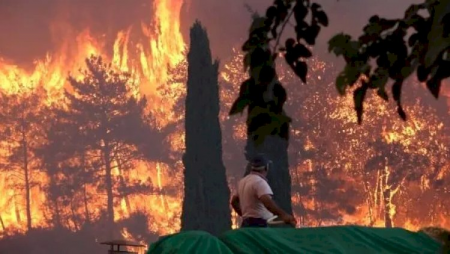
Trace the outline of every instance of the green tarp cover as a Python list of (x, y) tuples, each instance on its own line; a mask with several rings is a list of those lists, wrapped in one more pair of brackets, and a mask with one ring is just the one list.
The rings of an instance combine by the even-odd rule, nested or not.
[(375, 228), (356, 226), (335, 226), (331, 227), (305, 228), (298, 229), (288, 228), (247, 228), (228, 231), (217, 238), (207, 233), (199, 231), (189, 231), (163, 237), (158, 242), (151, 244), (148, 253), (154, 254), (185, 253), (258, 253), (278, 253), (282, 254), (289, 253), (353, 253), (357, 254), (402, 253), (408, 254), (415, 253), (421, 254), (432, 253), (440, 253), (441, 244), (423, 233), (412, 232), (399, 228)]

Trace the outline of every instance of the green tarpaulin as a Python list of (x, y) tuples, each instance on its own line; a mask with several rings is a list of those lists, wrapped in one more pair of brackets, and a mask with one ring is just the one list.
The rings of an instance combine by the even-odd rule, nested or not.
[(423, 233), (412, 232), (399, 228), (375, 228), (356, 226), (335, 226), (333, 227), (303, 228), (299, 229), (279, 228), (250, 228), (231, 230), (217, 238), (207, 233), (198, 231), (183, 232), (161, 238), (158, 242), (151, 244), (148, 253), (154, 254), (185, 253), (222, 253), (226, 254), (237, 253), (278, 253), (282, 254), (291, 253), (352, 253), (359, 254), (402, 253), (409, 254), (416, 253), (424, 254), (428, 253), (433, 254), (441, 252), (441, 244)]

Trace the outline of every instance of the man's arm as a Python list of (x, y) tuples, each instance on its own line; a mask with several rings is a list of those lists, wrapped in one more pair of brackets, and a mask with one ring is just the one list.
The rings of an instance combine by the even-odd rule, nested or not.
[(257, 197), (260, 199), (263, 204), (269, 211), (275, 215), (276, 215), (286, 223), (292, 224), (293, 226), (297, 225), (294, 217), (286, 212), (277, 205), (272, 199), (273, 192), (272, 191), (270, 187), (266, 181), (261, 180), (261, 181), (256, 184), (255, 187)]
[(240, 206), (239, 197), (237, 195), (233, 195), (231, 201), (231, 205), (235, 212), (240, 216), (242, 216), (242, 211)]
[(275, 215), (276, 215), (281, 218), (287, 215), (287, 213), (282, 209), (278, 206), (269, 194), (265, 194), (260, 197), (259, 198), (263, 204), (269, 211)]

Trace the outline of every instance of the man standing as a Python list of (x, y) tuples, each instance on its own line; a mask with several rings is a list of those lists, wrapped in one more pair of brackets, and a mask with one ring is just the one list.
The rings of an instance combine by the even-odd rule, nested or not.
[(287, 224), (296, 225), (296, 221), (294, 217), (283, 210), (273, 201), (272, 197), (273, 193), (268, 183), (266, 178), (269, 168), (270, 161), (266, 159), (264, 155), (258, 153), (250, 162), (248, 170), (244, 178), (239, 181), (237, 191), (237, 195), (233, 195), (231, 202), (233, 208), (239, 216), (243, 217), (243, 219), (241, 227), (267, 227), (267, 220), (276, 215)]

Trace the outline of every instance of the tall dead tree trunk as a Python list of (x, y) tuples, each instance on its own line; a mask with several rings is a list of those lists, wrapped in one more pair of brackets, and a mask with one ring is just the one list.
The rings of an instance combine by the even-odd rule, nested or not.
[(108, 226), (112, 228), (114, 224), (114, 207), (113, 188), (112, 171), (111, 166), (111, 162), (109, 144), (108, 145), (105, 141), (105, 146), (103, 150), (103, 154), (105, 169), (105, 178), (107, 197), (107, 221), (109, 225)]

